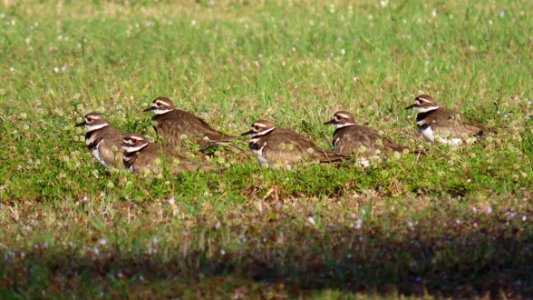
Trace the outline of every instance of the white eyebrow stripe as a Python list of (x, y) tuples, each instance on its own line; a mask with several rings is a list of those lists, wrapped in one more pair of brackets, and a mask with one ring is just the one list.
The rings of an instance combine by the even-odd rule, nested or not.
[(345, 113), (337, 113), (337, 116), (344, 118), (349, 118), (349, 115)]

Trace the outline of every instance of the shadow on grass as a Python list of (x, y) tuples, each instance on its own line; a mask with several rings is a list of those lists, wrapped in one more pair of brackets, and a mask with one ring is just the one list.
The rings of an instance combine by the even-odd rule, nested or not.
[[(324, 289), (338, 291), (342, 294), (358, 293), (417, 296), (427, 295), (460, 298), (479, 296), (522, 298), (533, 297), (533, 283), (532, 276), (533, 248), (531, 231), (508, 224), (462, 234), (451, 227), (437, 233), (429, 228), (408, 228), (402, 232), (388, 233), (378, 227), (363, 229), (329, 227), (319, 230), (311, 226), (305, 226), (296, 231), (280, 227), (264, 228), (234, 244), (220, 245), (215, 238), (209, 250), (191, 250), (180, 256), (181, 249), (169, 249), (166, 260), (159, 254), (125, 254), (118, 248), (110, 248), (97, 254), (88, 250), (72, 249), (40, 251), (36, 250), (22, 257), (18, 254), (5, 254), (0, 288), (4, 289), (4, 295), (32, 295), (42, 288), (50, 293), (62, 292), (89, 285), (119, 295), (150, 289), (149, 295), (183, 295), (190, 288), (209, 289), (213, 294), (201, 294), (205, 297), (218, 296), (231, 296), (239, 286), (281, 286), (286, 295), (309, 295)], [(213, 285), (222, 285), (218, 291)], [(195, 242), (190, 238), (186, 243)]]

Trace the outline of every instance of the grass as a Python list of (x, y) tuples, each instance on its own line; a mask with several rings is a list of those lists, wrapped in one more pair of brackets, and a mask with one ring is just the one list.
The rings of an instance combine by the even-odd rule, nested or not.
[[(184, 298), (326, 298), (467, 297), (532, 298), (532, 176), (533, 136), (531, 114), (532, 87), (532, 11), (526, 1), (362, 1), (351, 5), (346, 1), (301, 1), (274, 1), (90, 2), (4, 1), (0, 10), (0, 108), (0, 298), (146, 298), (180, 296)], [(220, 148), (213, 159), (214, 172), (147, 178), (105, 170), (92, 158), (83, 143), (83, 132), (73, 126), (85, 112), (102, 111), (113, 125), (127, 132), (142, 131), (156, 139), (144, 109), (155, 96), (170, 96), (180, 108), (193, 111), (224, 132), (236, 134), (247, 130), (254, 119), (269, 118), (280, 126), (297, 129), (328, 149), (332, 130), (322, 125), (337, 109), (351, 110), (359, 123), (378, 128), (399, 143), (431, 150), (418, 161), (409, 156), (382, 162), (365, 171), (351, 165), (331, 166), (313, 165), (289, 172), (261, 169), (250, 154), (237, 155)], [(418, 93), (431, 93), (441, 105), (460, 111), (468, 119), (485, 125), (490, 135), (479, 143), (458, 149), (426, 144), (415, 129), (413, 113), (402, 110)]]

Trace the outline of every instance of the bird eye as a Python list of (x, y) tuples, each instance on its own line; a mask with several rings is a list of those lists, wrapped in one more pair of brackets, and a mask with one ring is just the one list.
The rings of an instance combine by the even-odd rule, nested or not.
[(340, 119), (339, 115), (335, 115), (335, 120), (339, 121)]
[(253, 128), (255, 130), (259, 130), (260, 127), (256, 125), (254, 125)]

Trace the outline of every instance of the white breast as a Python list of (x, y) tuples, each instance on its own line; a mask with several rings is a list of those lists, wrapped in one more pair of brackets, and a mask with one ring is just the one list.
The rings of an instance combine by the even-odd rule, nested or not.
[(91, 144), (95, 142), (93, 141), (95, 141), (97, 137), (96, 138), (96, 134), (91, 134), (89, 138), (85, 140), (86, 145), (90, 145)]
[(106, 167), (110, 166), (109, 165), (109, 164), (100, 157), (99, 152), (99, 147), (102, 142), (101, 140), (91, 151), (93, 156), (103, 165)]
[(421, 126), (419, 129), (421, 133), (427, 141), (432, 142), (434, 142), (435, 138), (431, 126), (427, 126), (424, 130)]
[(268, 164), (267, 160), (263, 157), (263, 150), (267, 144), (266, 142), (261, 148), (253, 150), (251, 150), (253, 154), (257, 156), (258, 162), (262, 165)]

